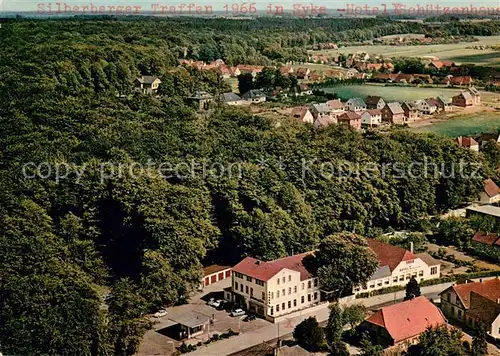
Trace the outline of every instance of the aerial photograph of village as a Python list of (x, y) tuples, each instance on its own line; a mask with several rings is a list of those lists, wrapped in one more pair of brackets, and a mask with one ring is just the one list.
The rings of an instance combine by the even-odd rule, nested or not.
[(500, 356), (500, 3), (394, 4), (393, 10), (376, 4), (220, 3), (131, 3), (121, 1), (41, 3), (0, 0), (0, 355), (191, 356), (349, 356)]

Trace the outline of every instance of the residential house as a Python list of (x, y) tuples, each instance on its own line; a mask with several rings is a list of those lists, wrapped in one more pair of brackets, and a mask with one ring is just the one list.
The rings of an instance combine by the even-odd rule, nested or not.
[(323, 116), (317, 117), (314, 121), (313, 126), (317, 129), (323, 128), (327, 127), (332, 124), (337, 124), (338, 122), (338, 118), (327, 115), (329, 116)]
[(413, 74), (399, 73), (395, 81), (397, 82), (406, 83), (411, 83), (413, 82), (415, 78)]
[(382, 120), (388, 122), (392, 124), (401, 124), (405, 122), (405, 114), (401, 105), (399, 102), (391, 102), (386, 104), (386, 105), (382, 110)]
[(294, 118), (298, 118), (300, 121), (313, 124), (312, 123), (314, 122), (314, 117), (311, 112), (307, 107), (297, 107), (292, 110), (292, 114)]
[(241, 96), (242, 98), (243, 99), (252, 103), (258, 103), (265, 102), (266, 100), (266, 95), (261, 91), (257, 89), (252, 89), (254, 90), (250, 90)]
[(437, 104), (441, 111), (445, 111), (445, 112), (453, 110), (452, 103), (452, 99), (440, 96), (438, 96), (437, 99)]
[(305, 67), (301, 67), (297, 69), (295, 73), (296, 77), (299, 79), (307, 80), (310, 73), (310, 69)]
[(449, 86), (469, 86), (473, 84), (473, 80), (471, 76), (459, 76), (455, 77), (450, 75), (451, 76), (447, 76), (445, 80), (445, 84)]
[(208, 108), (208, 106), (213, 100), (214, 99), (212, 95), (204, 91), (198, 91), (194, 93), (194, 94), (187, 98), (189, 102), (196, 104), (196, 105), (200, 111)]
[(490, 219), (500, 220), (500, 207), (498, 207), (491, 205), (483, 205), (479, 206), (471, 206), (466, 208), (466, 216), (467, 218), (471, 218), (476, 216), (487, 217), (492, 218)]
[(346, 79), (350, 79), (358, 75), (359, 74), (358, 70), (357, 70), (353, 68), (350, 68), (345, 71), (344, 76)]
[(457, 138), (457, 143), (462, 147), (467, 148), (474, 151), (479, 152), (479, 145), (477, 141), (474, 138), (465, 136), (460, 136), (458, 137)]
[(420, 112), (416, 106), (413, 102), (403, 102), (402, 106), (403, 112), (404, 110), (405, 121), (410, 122), (414, 121), (415, 120), (420, 116)]
[(365, 102), (368, 110), (369, 109), (376, 109), (381, 110), (385, 107), (386, 103), (382, 97), (378, 96), (367, 96)]
[(420, 334), (424, 332), (430, 327), (437, 327), (442, 325), (446, 325), (446, 320), (442, 312), (433, 303), (423, 296), (384, 307), (377, 311), (359, 325), (359, 330), (367, 330), (371, 338), (375, 343), (384, 347), (393, 346), (405, 347), (418, 341)]
[(479, 231), (476, 232), (471, 241), (471, 244), (475, 252), (481, 255), (486, 256), (494, 260), (500, 260), (500, 239), (498, 235), (494, 233), (491, 233)]
[(426, 99), (424, 100), (417, 100), (413, 101), (413, 103), (419, 111), (420, 112), (427, 115), (435, 113), (437, 109), (437, 105), (433, 102)]
[(243, 105), (244, 104), (244, 100), (236, 94), (231, 92), (227, 93), (224, 93), (219, 96), (219, 100), (223, 103), (233, 106)]
[(293, 73), (293, 67), (289, 66), (282, 66), (281, 68), (280, 66), (280, 71), (284, 76), (288, 76), (289, 74)]
[(356, 130), (360, 130), (361, 128), (361, 116), (357, 113), (352, 111), (348, 111), (344, 113), (340, 115), (339, 115), (337, 119), (339, 124), (343, 124), (344, 125), (349, 126)]
[(224, 66), (217, 67), (221, 75), (224, 79), (228, 79), (232, 77), (233, 76), (231, 70), (229, 66), (224, 65)]
[(495, 203), (500, 202), (500, 189), (496, 183), (490, 178), (489, 178), (484, 181), (484, 186), (483, 190), (480, 194), (480, 198), (479, 203), (486, 204), (491, 204)]
[(134, 90), (143, 94), (156, 94), (160, 84), (161, 84), (161, 80), (158, 77), (154, 76), (140, 76), (142, 77), (136, 79), (134, 83)]
[(393, 82), (397, 80), (398, 76), (398, 74), (391, 74), (383, 73), (379, 73), (375, 75), (374, 74), (373, 79), (380, 82)]
[(337, 116), (331, 116), (332, 110), (328, 104), (324, 103), (317, 104), (311, 104), (311, 112), (315, 120), (314, 125), (316, 127), (324, 127), (329, 125), (333, 123), (337, 123)]
[(481, 105), (481, 97), (479, 91), (474, 87), (470, 87), (470, 88), (466, 90), (469, 92), (473, 99), (473, 105)]
[(315, 71), (316, 72), (311, 72), (308, 76), (308, 80), (312, 82), (317, 82), (321, 81), (324, 77), (324, 75)]
[(271, 321), (278, 317), (313, 306), (321, 301), (319, 279), (304, 267), (302, 260), (308, 253), (297, 254), (271, 261), (261, 261), (252, 257), (247, 257), (233, 267), (232, 280), (232, 302)]
[(372, 291), (393, 286), (405, 286), (413, 276), (419, 281), (438, 278), (440, 277), (440, 263), (426, 253), (415, 254), (411, 251), (396, 246), (390, 245), (374, 239), (367, 239), (369, 247), (374, 251), (377, 256), (379, 264), (378, 268), (368, 282), (360, 286), (356, 286), (353, 291), (356, 294)]
[(269, 97), (272, 98), (286, 98), (288, 97), (288, 93), (283, 89), (280, 87), (276, 87), (270, 92), (269, 93)]
[(462, 91), (461, 93), (452, 97), (452, 104), (456, 106), (465, 107), (474, 105), (474, 100), (470, 92), (466, 91)]
[(430, 98), (423, 100), (427, 103), (429, 112), (427, 113), (431, 114), (436, 112), (445, 111), (441, 109), (441, 105), (440, 101), (434, 98)]
[(312, 95), (313, 93), (312, 91), (307, 84), (302, 83), (297, 86), (297, 90), (295, 94), (297, 96), (303, 96)]
[(363, 99), (359, 98), (350, 98), (345, 104), (345, 108), (349, 111), (357, 112), (364, 111), (367, 109), (367, 106)]
[(335, 118), (336, 118), (345, 112), (345, 108), (344, 103), (342, 103), (340, 99), (333, 99), (335, 100), (330, 100), (325, 103), (330, 107), (331, 111), (330, 115)]
[(237, 68), (239, 69), (240, 73), (241, 74), (245, 73), (249, 73), (255, 78), (257, 74), (261, 72), (262, 71), (264, 67), (263, 66), (245, 65), (238, 65)]
[(380, 125), (382, 122), (382, 113), (380, 110), (376, 109), (370, 109), (366, 111), (364, 111), (361, 115), (361, 125), (364, 127), (371, 127)]
[(462, 322), (470, 327), (477, 326), (480, 321), (484, 322), (488, 327), (488, 334), (495, 338), (500, 338), (500, 281), (497, 277), (489, 280), (477, 282), (468, 281), (463, 284), (457, 284), (450, 287), (440, 293), (441, 299), (441, 309), (446, 316)]
[(429, 63), (429, 67), (433, 67), (437, 69), (445, 68), (449, 68), (455, 66), (455, 64), (453, 61), (441, 60), (435, 60)]

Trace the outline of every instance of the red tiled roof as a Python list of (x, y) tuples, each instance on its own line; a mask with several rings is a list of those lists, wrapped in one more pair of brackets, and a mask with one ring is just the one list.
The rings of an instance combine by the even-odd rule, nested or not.
[(374, 239), (367, 238), (368, 246), (374, 251), (378, 258), (379, 262), (379, 267), (388, 266), (392, 272), (402, 261), (406, 261), (413, 260), (417, 258), (414, 254), (409, 251), (399, 247), (390, 245)]
[(472, 81), (472, 77), (468, 76), (460, 76), (456, 77), (451, 77), (450, 79), (451, 84), (464, 85), (472, 84), (473, 80)]
[(500, 189), (492, 179), (489, 178), (484, 181), (484, 191), (490, 198), (500, 194)]
[(360, 115), (356, 113), (351, 111), (347, 111), (338, 117), (338, 120), (355, 120), (360, 119)]
[[(500, 281), (497, 277), (493, 279), (488, 280), (481, 282), (472, 282), (461, 284), (459, 284), (449, 287), (454, 290), (461, 300), (464, 307), (468, 309), (470, 306), (470, 295), (472, 291), (473, 291), (491, 300), (496, 301), (500, 296)], [(441, 293), (441, 294), (445, 293), (448, 289)]]
[(499, 245), (499, 243), (497, 243), (498, 237), (496, 234), (492, 233), (489, 234), (479, 231), (473, 236), (472, 241), (473, 241), (484, 244), (493, 246), (494, 244)]
[(367, 109), (369, 110), (364, 111), (370, 114), (371, 116), (375, 116), (382, 115), (381, 111), (377, 109)]
[(443, 325), (446, 321), (440, 310), (422, 295), (412, 300), (405, 301), (391, 306), (385, 307), (378, 311), (367, 319), (368, 322), (385, 328), (396, 344), (397, 343), (413, 337), (417, 336), (426, 330), (429, 326), (433, 327)]
[(468, 147), (477, 146), (478, 144), (478, 142), (471, 137), (463, 136), (461, 136), (457, 138), (457, 140), (458, 144), (463, 147)]
[(330, 100), (325, 103), (331, 108), (334, 109), (340, 109), (344, 108), (344, 104), (339, 100), (335, 99), (336, 100)]
[(283, 269), (289, 269), (300, 273), (301, 280), (305, 280), (313, 277), (311, 273), (306, 269), (302, 263), (303, 258), (310, 253), (306, 252), (298, 255), (290, 256), (267, 262), (258, 260), (248, 256), (235, 266), (233, 268), (233, 272), (237, 272), (263, 281), (267, 281), (270, 279)]

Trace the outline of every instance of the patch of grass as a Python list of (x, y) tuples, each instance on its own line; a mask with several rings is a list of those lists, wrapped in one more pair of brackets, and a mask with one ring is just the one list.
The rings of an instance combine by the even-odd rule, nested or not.
[(473, 114), (460, 116), (426, 126), (412, 128), (409, 130), (416, 132), (430, 132), (451, 137), (455, 137), (465, 135), (474, 135), (486, 132), (492, 132), (497, 131), (500, 127), (500, 113), (490, 112), (486, 113), (475, 113)]

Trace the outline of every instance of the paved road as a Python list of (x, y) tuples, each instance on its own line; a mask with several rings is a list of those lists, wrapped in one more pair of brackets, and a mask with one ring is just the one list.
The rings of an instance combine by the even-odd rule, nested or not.
[[(204, 346), (188, 355), (213, 356), (226, 355), (237, 352), (264, 342), (279, 338), (286, 338), (301, 321), (310, 316), (315, 316), (319, 323), (327, 320), (329, 315), (328, 305), (326, 303), (324, 308), (313, 313), (304, 313), (300, 316), (293, 318), (274, 324), (269, 324), (258, 329), (240, 335), (235, 337)], [(364, 299), (358, 299), (348, 303), (346, 305), (361, 303), (368, 307), (376, 306), (402, 300), (406, 294), (402, 291), (397, 292)], [(421, 293), (432, 298), (436, 298), (438, 293), (451, 286), (450, 282), (445, 284), (423, 287), (421, 289)]]

